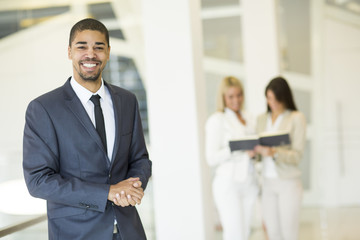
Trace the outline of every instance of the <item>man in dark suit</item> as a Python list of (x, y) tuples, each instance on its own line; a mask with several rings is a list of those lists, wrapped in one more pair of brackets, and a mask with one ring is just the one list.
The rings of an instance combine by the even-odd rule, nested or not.
[(115, 239), (130, 240), (146, 239), (143, 227), (135, 206), (141, 202), (148, 181), (151, 175), (151, 161), (149, 160), (142, 129), (137, 100), (133, 94), (121, 88), (106, 83), (102, 78), (102, 72), (109, 58), (110, 50), (108, 30), (102, 23), (94, 19), (84, 19), (74, 25), (70, 33), (68, 54), (73, 66), (73, 76), (68, 79), (64, 85), (31, 101), (27, 109), (23, 148), (23, 164), (25, 180), (31, 195), (47, 200), (47, 206), (49, 239), (72, 240), (76, 239), (97, 240)]

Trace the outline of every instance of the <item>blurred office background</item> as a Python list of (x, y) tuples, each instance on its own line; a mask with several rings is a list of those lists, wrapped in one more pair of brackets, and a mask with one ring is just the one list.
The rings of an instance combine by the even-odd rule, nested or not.
[[(153, 161), (153, 174), (143, 202), (138, 208), (149, 240), (187, 239), (202, 240), (221, 240), (221, 231), (211, 194), (212, 171), (204, 160), (204, 124), (208, 116), (215, 111), (215, 95), (218, 84), (224, 76), (233, 75), (241, 79), (245, 87), (246, 109), (256, 115), (265, 111), (264, 88), (270, 79), (281, 74), (288, 80), (293, 90), (298, 108), (305, 114), (308, 124), (306, 149), (302, 163), (304, 191), (300, 225), (300, 240), (354, 240), (360, 237), (360, 191), (356, 185), (360, 180), (360, 109), (357, 104), (360, 100), (360, 0), (140, 0), (0, 0), (0, 73), (1, 77), (0, 115), (0, 236), (4, 239), (47, 239), (47, 231), (44, 201), (32, 198), (28, 194), (23, 180), (22, 167), (22, 134), (26, 107), (30, 100), (63, 84), (72, 73), (71, 61), (67, 59), (67, 47), (70, 28), (77, 21), (86, 17), (93, 17), (102, 21), (110, 31), (111, 56), (103, 76), (105, 80), (134, 92), (138, 99), (150, 156)], [(257, 206), (254, 218), (251, 240), (264, 239), (261, 228), (261, 213)]]

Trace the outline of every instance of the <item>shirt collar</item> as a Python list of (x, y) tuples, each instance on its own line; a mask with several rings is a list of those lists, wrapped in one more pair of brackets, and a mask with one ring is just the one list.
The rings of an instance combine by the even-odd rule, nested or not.
[(285, 110), (283, 113), (279, 114), (279, 115), (273, 124), (272, 119), (271, 112), (268, 113), (267, 124), (268, 131), (269, 129), (278, 130), (279, 127), (281, 122), (285, 115), (289, 113), (289, 110)]
[(105, 88), (103, 79), (101, 79), (101, 85), (99, 89), (96, 93), (93, 93), (81, 85), (72, 77), (70, 81), (70, 83), (74, 91), (82, 103), (85, 104), (89, 101), (92, 95), (96, 95), (97, 94), (104, 100), (106, 100)]
[[(231, 116), (237, 117), (235, 112), (232, 110), (226, 107), (225, 108), (224, 110), (225, 114), (233, 115)], [(240, 110), (239, 112), (241, 114), (242, 114)]]
[[(278, 115), (280, 116), (277, 116), (283, 118), (283, 117), (291, 112), (289, 109), (285, 109), (287, 110), (283, 110), (285, 111)], [(271, 112), (268, 112), (268, 116), (272, 117), (271, 116)]]

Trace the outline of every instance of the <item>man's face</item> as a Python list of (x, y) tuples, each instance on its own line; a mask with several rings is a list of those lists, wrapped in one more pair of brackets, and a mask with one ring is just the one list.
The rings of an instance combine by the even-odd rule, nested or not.
[(75, 37), (71, 44), (68, 48), (68, 58), (72, 60), (73, 68), (73, 73), (76, 80), (85, 81), (97, 81), (101, 79), (101, 74), (106, 65), (107, 61), (109, 60), (110, 48), (106, 41), (105, 35), (98, 31), (88, 30), (84, 30), (76, 33)]

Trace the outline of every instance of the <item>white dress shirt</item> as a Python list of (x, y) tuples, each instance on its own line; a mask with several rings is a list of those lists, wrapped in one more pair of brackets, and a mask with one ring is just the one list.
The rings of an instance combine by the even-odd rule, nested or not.
[(113, 105), (112, 99), (109, 91), (104, 84), (103, 79), (101, 81), (101, 86), (97, 92), (93, 93), (81, 85), (72, 77), (70, 83), (74, 91), (84, 107), (90, 118), (95, 128), (96, 127), (94, 107), (93, 103), (90, 99), (92, 95), (98, 94), (101, 98), (100, 99), (100, 103), (102, 110), (104, 118), (106, 136), (107, 146), (107, 152), (109, 160), (111, 161), (114, 147), (115, 137), (115, 121)]
[[(273, 158), (274, 157), (268, 156), (263, 158), (263, 168), (264, 168), (263, 172), (263, 176), (269, 178), (277, 178), (279, 177), (276, 169), (276, 165)], [(277, 117), (274, 123), (272, 121), (272, 117), (270, 112), (267, 117), (267, 121), (266, 132), (269, 133), (274, 133), (278, 131), (279, 129), (280, 123), (282, 122), (284, 115), (285, 112), (284, 112)]]

